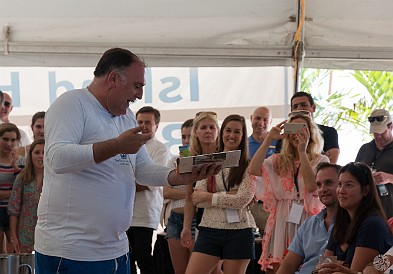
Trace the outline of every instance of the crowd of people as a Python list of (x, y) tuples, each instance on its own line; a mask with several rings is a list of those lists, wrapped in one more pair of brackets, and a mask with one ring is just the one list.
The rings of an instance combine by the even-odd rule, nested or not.
[(32, 136), (34, 141), (30, 144), (29, 139), (25, 132), (9, 121), (9, 115), (13, 108), (11, 96), (0, 91), (0, 118), (1, 122), (0, 127), (0, 213), (0, 245), (1, 253), (31, 253), (34, 249), (34, 236), (35, 226), (37, 222), (37, 208), (43, 184), (43, 175), (44, 171), (43, 166), (44, 144), (44, 123), (45, 111), (38, 112), (33, 115), (31, 125)]
[[(272, 126), (272, 112), (266, 107), (257, 107), (250, 117), (253, 132), (248, 136), (246, 118), (235, 113), (222, 118), (221, 126), (217, 113), (210, 111), (197, 112), (193, 119), (186, 120), (180, 128), (182, 144), (179, 155), (171, 158), (168, 148), (154, 137), (161, 120), (160, 111), (150, 106), (141, 107), (134, 115), (128, 104), (143, 97), (145, 62), (127, 49), (114, 48), (105, 52), (95, 68), (93, 81), (88, 87), (66, 92), (57, 99), (46, 112), (37, 112), (32, 118), (33, 143), (23, 141), (24, 133), (8, 120), (12, 107), (12, 99), (7, 93), (0, 93), (0, 247), (7, 253), (35, 253), (36, 274), (75, 273), (133, 273), (151, 274), (162, 273), (152, 255), (153, 233), (161, 223), (164, 228), (174, 274), (245, 274), (251, 260), (258, 260), (262, 272), (283, 274), (296, 273), (384, 273), (393, 261), (393, 218), (393, 147), (392, 118), (387, 110), (375, 109), (368, 119), (374, 140), (362, 146), (353, 162), (340, 167), (337, 163), (339, 156), (338, 134), (334, 128), (314, 123), (313, 115), (316, 105), (310, 93), (298, 92), (291, 98), (291, 112), (288, 119)], [(240, 150), (239, 165), (225, 169), (216, 163), (209, 163), (180, 174), (176, 169), (176, 158)], [(262, 243), (261, 257), (256, 259), (255, 240), (260, 235)], [(290, 131), (288, 125), (295, 125), (296, 131)]]

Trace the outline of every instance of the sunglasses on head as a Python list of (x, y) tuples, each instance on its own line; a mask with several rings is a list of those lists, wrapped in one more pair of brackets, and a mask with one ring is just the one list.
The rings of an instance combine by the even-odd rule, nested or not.
[(311, 117), (311, 113), (309, 111), (301, 110), (299, 111), (294, 111), (288, 114), (289, 119), (290, 118), (293, 118), (295, 116), (302, 115)]
[(368, 117), (368, 121), (371, 123), (377, 121), (377, 122), (381, 122), (385, 120), (388, 117), (385, 115), (380, 115), (378, 116), (372, 116)]
[(217, 117), (217, 113), (216, 112), (208, 111), (200, 111), (202, 112), (197, 112), (195, 116), (196, 117), (197, 117), (202, 114), (209, 114)]

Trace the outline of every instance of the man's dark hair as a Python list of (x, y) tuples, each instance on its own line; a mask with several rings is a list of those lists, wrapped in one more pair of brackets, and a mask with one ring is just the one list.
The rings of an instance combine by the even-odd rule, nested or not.
[(193, 123), (193, 119), (189, 119), (187, 120), (181, 125), (181, 129), (186, 128), (191, 128)]
[(138, 56), (134, 54), (130, 51), (126, 49), (118, 48), (113, 48), (106, 51), (100, 59), (95, 69), (94, 74), (97, 77), (103, 76), (115, 70), (121, 71), (128, 67), (135, 62), (139, 62), (144, 65), (144, 63)]
[(341, 167), (340, 165), (335, 164), (328, 162), (322, 162), (318, 164), (316, 168), (316, 173), (317, 173), (322, 170), (327, 168), (331, 168), (335, 169), (335, 170), (337, 173), (338, 174)]
[(161, 115), (160, 117), (160, 112), (156, 109), (150, 106), (147, 106), (143, 107), (137, 111), (136, 116), (137, 118), (138, 114), (143, 113), (153, 113), (155, 118), (155, 122), (157, 125), (160, 121)]
[(303, 97), (307, 97), (311, 107), (312, 106), (315, 104), (313, 97), (312, 98), (311, 94), (301, 91), (300, 91), (298, 92), (297, 92), (292, 96), (291, 101), (291, 105), (292, 107), (292, 102), (294, 98)]

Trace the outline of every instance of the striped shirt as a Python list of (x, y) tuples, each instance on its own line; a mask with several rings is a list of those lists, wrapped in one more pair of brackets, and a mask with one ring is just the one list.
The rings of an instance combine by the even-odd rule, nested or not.
[[(20, 157), (17, 162), (18, 168), (16, 168), (12, 166), (0, 163), (0, 191), (5, 191), (12, 190), (13, 185), (16, 177), (21, 170), (24, 166), (24, 157)], [(7, 207), (9, 198), (4, 199), (0, 200), (0, 207)]]

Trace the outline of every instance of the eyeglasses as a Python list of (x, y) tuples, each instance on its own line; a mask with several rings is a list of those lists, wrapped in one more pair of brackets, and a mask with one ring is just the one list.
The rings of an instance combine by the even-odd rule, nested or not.
[(288, 114), (288, 117), (291, 118), (292, 118), (299, 115), (306, 116), (307, 116), (311, 117), (311, 113), (309, 111), (301, 110), (299, 111), (294, 111)]
[(208, 111), (200, 111), (202, 112), (197, 112), (195, 116), (196, 117), (197, 117), (202, 114), (207, 114), (212, 115), (217, 117), (217, 113), (216, 112)]
[(372, 116), (368, 117), (368, 121), (371, 123), (376, 122), (374, 121), (380, 122), (384, 121), (387, 117), (386, 115), (380, 115), (378, 116)]
[(5, 107), (10, 107), (11, 106), (11, 102), (7, 101), (5, 101), (4, 104)]

